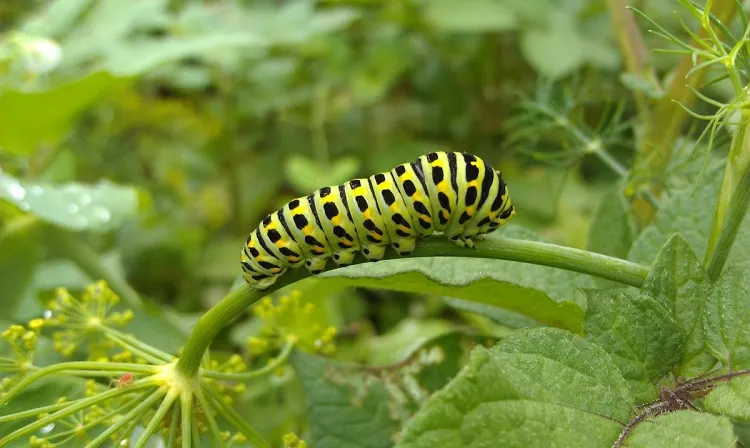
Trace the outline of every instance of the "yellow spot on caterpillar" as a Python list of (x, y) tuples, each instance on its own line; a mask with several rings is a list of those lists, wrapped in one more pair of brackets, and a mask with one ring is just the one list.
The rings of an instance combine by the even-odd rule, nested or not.
[(352, 190), (352, 193), (356, 196), (364, 196), (365, 194), (365, 190), (363, 186), (361, 186)]
[(311, 224), (309, 224), (303, 228), (302, 231), (305, 236), (308, 236), (312, 234), (313, 232), (313, 228)]
[(399, 211), (399, 204), (395, 202), (390, 206), (390, 210), (395, 213)]
[(477, 208), (473, 205), (466, 208), (466, 213), (469, 215), (473, 215), (475, 212), (475, 208)]
[(370, 232), (370, 236), (371, 236), (375, 239), (379, 241), (381, 240), (381, 238), (379, 234), (373, 231), (374, 232)]
[(439, 191), (442, 192), (446, 192), (447, 190), (447, 182), (444, 180), (437, 185)]
[(344, 245), (348, 247), (352, 247), (352, 244), (349, 240), (343, 239), (339, 241)]
[(366, 219), (370, 219), (372, 217), (372, 213), (370, 208), (367, 208), (363, 213), (363, 217)]
[(341, 215), (338, 215), (331, 219), (331, 222), (334, 226), (340, 224), (340, 223), (342, 219)]
[(291, 211), (293, 215), (300, 214), (304, 214), (304, 207), (302, 206), (300, 206), (296, 208), (291, 210)]

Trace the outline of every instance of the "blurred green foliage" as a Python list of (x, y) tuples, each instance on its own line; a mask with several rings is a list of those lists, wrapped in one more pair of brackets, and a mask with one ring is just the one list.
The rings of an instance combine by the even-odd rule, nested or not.
[[(699, 203), (678, 196), (655, 218), (660, 225), (638, 235), (643, 226), (629, 218), (621, 167), (633, 162), (636, 114), (633, 90), (658, 98), (660, 92), (637, 76), (623, 74), (622, 57), (605, 0), (261, 0), (66, 0), (46, 1), (0, 2), (0, 271), (3, 321), (22, 321), (43, 313), (42, 303), (58, 285), (81, 291), (92, 273), (72, 262), (43, 229), (50, 225), (73, 232), (150, 303), (159, 304), (130, 331), (167, 351), (176, 349), (199, 315), (218, 301), (239, 275), (239, 245), (262, 218), (288, 200), (320, 187), (393, 167), (431, 150), (446, 149), (475, 153), (503, 171), (519, 213), (515, 223), (536, 231), (509, 230), (526, 236), (649, 263), (672, 231), (679, 230), (694, 247), (706, 239), (710, 218), (696, 225), (672, 219)], [(427, 347), (437, 339), (456, 360), (467, 351), (461, 342), (479, 330), (496, 336), (511, 328), (550, 324), (579, 330), (584, 324), (579, 288), (594, 286), (591, 277), (511, 263), (498, 264), (489, 281), (449, 297), (420, 283), (425, 277), (388, 276), (395, 263), (377, 267), (379, 277), (364, 285), (401, 292), (350, 287), (346, 280), (377, 269), (363, 264), (343, 278), (305, 281), (294, 287), (323, 311), (318, 320), (340, 329), (339, 360), (388, 365), (406, 360), (417, 346)], [(320, 385), (311, 374), (267, 378), (248, 389), (237, 406), (261, 433), (277, 444), (284, 432), (310, 430), (317, 441), (330, 426), (351, 424), (322, 416), (307, 422), (304, 404), (341, 396), (351, 377)], [(703, 161), (701, 154), (676, 150), (665, 198), (695, 180)], [(242, 350), (244, 339), (259, 332), (258, 319), (243, 314), (214, 344), (225, 351)], [(415, 410), (405, 406), (373, 418), (371, 446), (391, 446), (390, 432)], [(671, 0), (633, 1), (662, 25), (681, 36)], [(446, 285), (463, 282), (476, 270), (467, 260), (457, 259), (430, 272)], [(326, 369), (323, 360), (298, 353), (292, 363), (308, 373)], [(448, 372), (432, 372), (433, 392), (464, 365), (455, 361)], [(671, 68), (677, 58), (669, 55), (651, 61), (659, 72)], [(500, 303), (506, 311), (481, 312), (492, 319), (481, 320), (471, 312)], [(721, 81), (707, 88), (719, 99), (732, 94)], [(372, 399), (395, 393), (380, 377)], [(713, 152), (725, 154), (727, 136), (718, 136)], [(747, 237), (732, 256), (747, 259)], [(381, 403), (373, 400), (361, 410), (377, 413)], [(715, 181), (703, 191), (714, 199), (719, 184)], [(690, 133), (680, 147), (693, 148), (696, 136)], [(472, 303), (461, 300), (462, 295), (487, 296)], [(531, 313), (524, 303), (536, 298)]]

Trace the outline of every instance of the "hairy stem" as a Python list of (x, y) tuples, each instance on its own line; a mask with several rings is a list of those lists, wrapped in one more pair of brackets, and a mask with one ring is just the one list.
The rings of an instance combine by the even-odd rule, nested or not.
[(716, 209), (715, 209), (712, 227), (704, 260), (709, 276), (714, 279), (718, 278), (726, 262), (740, 226), (745, 218), (750, 204), (750, 128), (750, 112), (742, 110), (742, 126), (738, 127), (732, 141)]
[[(474, 249), (459, 247), (444, 238), (435, 238), (422, 241), (410, 257), (461, 257), (506, 260), (555, 267), (600, 277), (638, 287), (642, 285), (649, 271), (648, 267), (620, 259), (582, 250), (557, 245), (519, 239), (497, 238), (476, 241)], [(272, 287), (264, 291), (253, 290), (246, 284), (233, 290), (198, 321), (185, 346), (176, 368), (179, 373), (189, 378), (197, 374), (205, 351), (217, 333), (233, 319), (257, 301), (276, 290), (310, 276), (306, 269), (295, 269), (282, 276)], [(384, 259), (401, 258), (389, 250)], [(359, 260), (355, 264), (367, 261)]]
[(101, 279), (107, 282), (110, 288), (116, 293), (130, 306), (142, 309), (142, 302), (138, 294), (127, 282), (124, 278), (102, 263), (101, 257), (90, 247), (83, 242), (77, 234), (52, 225), (47, 225), (44, 229), (47, 242), (58, 253), (74, 262), (93, 280)]

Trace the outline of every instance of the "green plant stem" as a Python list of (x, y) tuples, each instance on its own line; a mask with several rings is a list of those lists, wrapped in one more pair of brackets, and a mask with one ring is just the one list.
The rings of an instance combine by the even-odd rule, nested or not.
[(85, 448), (94, 448), (101, 445), (103, 443), (118, 430), (134, 420), (138, 419), (150, 408), (165, 395), (165, 388), (159, 388), (154, 391), (144, 399), (136, 406), (123, 416), (118, 419), (115, 423), (104, 431), (97, 437), (85, 446)]
[(54, 364), (40, 369), (36, 371), (22, 380), (4, 394), (0, 405), (7, 403), (14, 395), (35, 381), (45, 376), (56, 373), (65, 372), (68, 374), (75, 374), (76, 371), (88, 371), (95, 370), (121, 374), (135, 372), (139, 373), (154, 374), (159, 372), (159, 368), (154, 366), (130, 363), (118, 363), (92, 362), (84, 361), (82, 362), (69, 362)]
[(747, 214), (750, 201), (750, 112), (743, 110), (742, 126), (738, 127), (732, 140), (717, 205), (715, 211), (704, 262), (707, 267), (707, 272), (712, 279), (718, 278), (722, 271), (730, 252), (740, 227)]
[(202, 389), (206, 397), (216, 411), (239, 430), (253, 445), (259, 448), (271, 448), (271, 445), (266, 442), (245, 420), (241, 415), (225, 402), (222, 398), (214, 389), (207, 385), (203, 385)]
[[(410, 257), (456, 257), (479, 258), (515, 261), (560, 268), (604, 278), (633, 286), (641, 287), (648, 273), (650, 268), (632, 262), (591, 252), (557, 245), (526, 240), (502, 238), (485, 239), (476, 241), (474, 249), (459, 247), (442, 237), (422, 241)], [(205, 314), (198, 321), (185, 346), (176, 367), (177, 372), (189, 378), (196, 376), (201, 364), (204, 353), (213, 339), (223, 327), (257, 301), (276, 290), (310, 276), (306, 269), (296, 269), (285, 274), (270, 288), (264, 291), (251, 289), (246, 283), (235, 289)], [(384, 260), (401, 258), (389, 249)], [(361, 259), (353, 264), (366, 262)]]
[(295, 344), (291, 342), (287, 342), (284, 346), (278, 356), (270, 361), (267, 365), (259, 369), (241, 373), (228, 373), (212, 371), (207, 370), (202, 373), (203, 377), (221, 380), (228, 380), (243, 381), (264, 376), (271, 373), (277, 368), (285, 363), (293, 351)]
[[(680, 105), (690, 109), (695, 100), (691, 88), (698, 89), (702, 85), (709, 70), (704, 68), (693, 72), (688, 79), (687, 75), (694, 67), (693, 55), (689, 54), (683, 57), (667, 79), (672, 79), (665, 87), (665, 95), (656, 101), (646, 121), (642, 139), (640, 140), (634, 168), (649, 177), (659, 178), (667, 169), (675, 143), (678, 139), (689, 117), (688, 113)], [(724, 25), (729, 26), (737, 11), (736, 0), (714, 0), (711, 11)], [(641, 222), (648, 223), (653, 218), (655, 210), (648, 202), (638, 201), (634, 205)], [(661, 191), (661, 186), (655, 185), (652, 191), (658, 200)], [(702, 28), (696, 33), (699, 38), (707, 37), (707, 32)]]
[(51, 423), (105, 401), (110, 400), (118, 396), (128, 394), (143, 389), (151, 387), (156, 384), (156, 380), (150, 378), (137, 381), (126, 388), (119, 388), (110, 390), (78, 401), (74, 404), (58, 411), (31, 424), (25, 426), (0, 439), (0, 447), (20, 437), (38, 430)]
[(166, 414), (171, 408), (176, 399), (180, 396), (176, 389), (170, 389), (154, 415), (150, 420), (147, 427), (146, 427), (136, 443), (134, 448), (143, 448), (154, 433), (158, 431), (160, 423), (164, 418)]
[(44, 229), (47, 243), (51, 247), (61, 255), (76, 263), (92, 280), (104, 280), (114, 292), (118, 294), (128, 305), (138, 308), (142, 308), (142, 302), (137, 292), (129, 285), (125, 279), (104, 264), (100, 256), (74, 233), (48, 224)]
[[(644, 76), (652, 85), (659, 86), (656, 75), (647, 62), (648, 56), (648, 50), (644, 42), (643, 37), (631, 11), (627, 9), (628, 3), (624, 0), (607, 0), (606, 3), (615, 32), (623, 55), (625, 66), (628, 72), (638, 76)], [(648, 99), (642, 92), (634, 91), (633, 94), (640, 113), (648, 114)]]

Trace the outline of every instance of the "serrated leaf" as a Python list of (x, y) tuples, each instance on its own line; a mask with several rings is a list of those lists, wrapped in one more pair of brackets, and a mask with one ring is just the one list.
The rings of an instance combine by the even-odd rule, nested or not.
[(729, 418), (691, 411), (681, 411), (672, 413), (660, 415), (656, 417), (638, 425), (626, 442), (626, 446), (633, 448), (650, 448), (654, 447), (667, 448), (735, 448), (736, 439), (732, 431), (732, 426)]
[(331, 448), (390, 448), (393, 444), (391, 437), (397, 430), (397, 422), (391, 417), (388, 405), (388, 395), (384, 383), (371, 377), (365, 379), (353, 372), (351, 366), (347, 366), (315, 356), (296, 351), (289, 359), (298, 375), (305, 391), (305, 397), (310, 418), (310, 445)]
[(703, 401), (703, 406), (710, 412), (718, 414), (742, 421), (750, 421), (750, 378), (746, 377), (739, 377), (726, 383), (719, 385), (707, 395)]
[(426, 3), (424, 14), (425, 20), (440, 31), (457, 32), (474, 32), (505, 31), (513, 29), (518, 25), (511, 10), (498, 2), (491, 0), (466, 0), (459, 2), (451, 0), (434, 0)]
[[(704, 255), (711, 227), (722, 178), (721, 171), (712, 170), (706, 173), (705, 177), (694, 193), (692, 187), (676, 194), (662, 204), (653, 221), (638, 237), (634, 243), (628, 255), (629, 260), (647, 264), (651, 263), (660, 249), (674, 233), (680, 233), (701, 260)], [(750, 220), (746, 216), (740, 228), (728, 259), (729, 263), (740, 262), (750, 259)]]
[(27, 154), (32, 152), (41, 144), (55, 145), (68, 131), (74, 118), (103, 97), (126, 84), (128, 80), (116, 77), (106, 72), (95, 72), (77, 80), (40, 92), (24, 92), (13, 90), (0, 91), (0, 149), (17, 154)]
[[(506, 261), (465, 258), (408, 258), (383, 262), (361, 264), (323, 273), (319, 277), (358, 286), (447, 296), (500, 307), (523, 314), (546, 324), (565, 328), (580, 333), (582, 329), (585, 298), (579, 289), (593, 287), (594, 283), (591, 277), (554, 268)], [(499, 237), (539, 240), (538, 235), (517, 226), (509, 225), (487, 236), (488, 240)]]
[(134, 214), (139, 209), (139, 193), (135, 188), (117, 185), (107, 181), (103, 181), (92, 185), (73, 183), (58, 185), (38, 184), (17, 179), (0, 171), (0, 200), (5, 200), (45, 222), (75, 231), (87, 230), (102, 231), (109, 230), (119, 225), (123, 219)]
[(607, 354), (598, 346), (564, 330), (545, 328), (516, 331), (491, 349), (476, 348), (468, 364), (450, 384), (433, 395), (426, 406), (409, 422), (399, 448), (441, 447), (448, 448), (491, 446), (527, 446), (532, 439), (536, 446), (606, 446), (614, 441), (622, 428), (618, 422), (628, 419), (634, 404), (624, 379)]
[(655, 383), (667, 374), (672, 367), (680, 360), (683, 338), (680, 329), (668, 310), (653, 298), (643, 294), (634, 294), (630, 289), (614, 289), (610, 290), (588, 290), (586, 317), (584, 324), (584, 332), (586, 339), (596, 343), (608, 352), (628, 383), (632, 396), (640, 403), (652, 400), (659, 395)]
[(708, 345), (712, 351), (724, 364), (732, 366), (734, 370), (750, 368), (750, 326), (747, 321), (750, 317), (750, 263), (742, 263), (730, 267), (725, 270), (711, 289), (703, 318), (705, 333)]
[(627, 254), (637, 234), (637, 230), (632, 218), (629, 206), (621, 192), (620, 184), (604, 195), (593, 219), (589, 233), (587, 248), (591, 251), (615, 257), (624, 258)]
[(14, 219), (0, 229), (0, 284), (2, 288), (0, 292), (0, 304), (2, 308), (4, 317), (14, 317), (32, 284), (37, 266), (41, 258), (41, 247), (39, 243), (36, 220), (27, 216), (22, 216)]
[(680, 234), (672, 236), (658, 253), (643, 287), (644, 291), (659, 301), (668, 309), (680, 328), (684, 339), (679, 372), (688, 377), (696, 376), (709, 370), (715, 361), (708, 351), (703, 330), (703, 314), (705, 305), (708, 299), (709, 280), (696, 255)]

